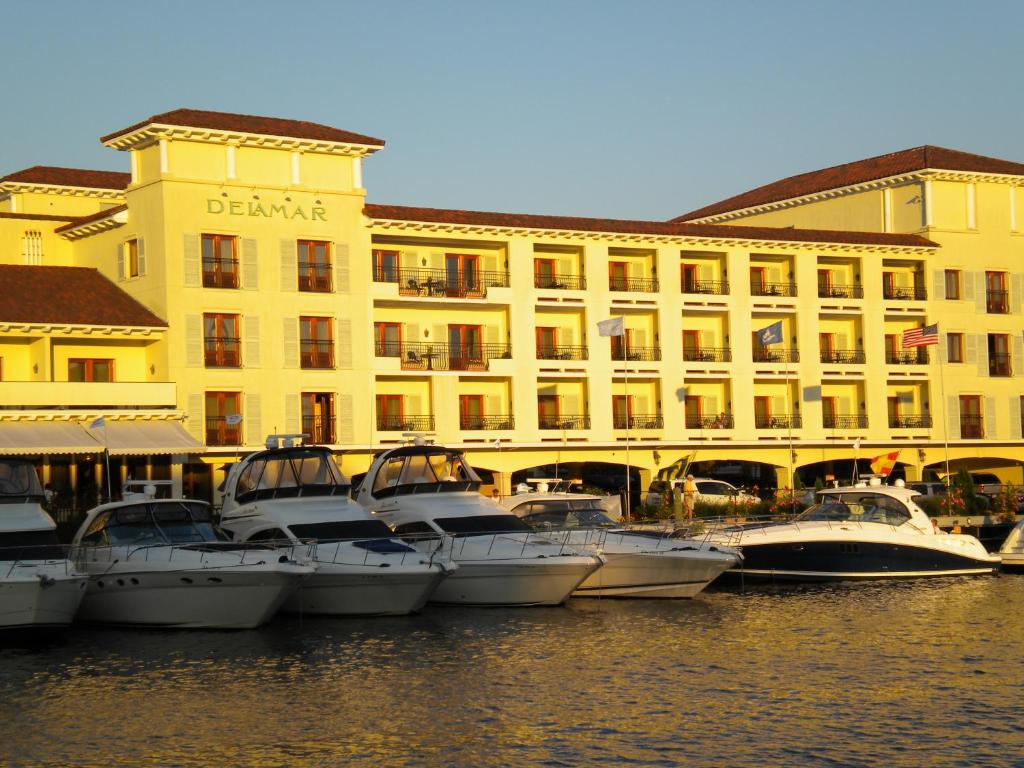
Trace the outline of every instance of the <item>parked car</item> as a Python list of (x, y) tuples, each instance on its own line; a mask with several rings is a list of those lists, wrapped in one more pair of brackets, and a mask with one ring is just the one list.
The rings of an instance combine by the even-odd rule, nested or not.
[(948, 488), (944, 482), (929, 481), (927, 482), (914, 482), (909, 484), (908, 487), (925, 497), (931, 497), (944, 496), (948, 493)]
[[(694, 478), (697, 489), (696, 502), (714, 505), (725, 506), (732, 503), (749, 504), (755, 504), (759, 502), (758, 498), (724, 481), (707, 478)], [(665, 495), (669, 488), (669, 482), (656, 480), (650, 484), (645, 500), (646, 506), (658, 506), (664, 503)], [(671, 480), (672, 487), (682, 491), (684, 479)]]
[(989, 473), (976, 472), (970, 474), (976, 492), (991, 497), (999, 494), (1003, 488), (1003, 483), (996, 475)]

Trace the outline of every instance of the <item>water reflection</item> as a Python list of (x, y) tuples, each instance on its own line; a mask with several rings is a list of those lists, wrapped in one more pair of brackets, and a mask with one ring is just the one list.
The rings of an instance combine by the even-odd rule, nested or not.
[(0, 692), (7, 709), (0, 726), (0, 758), (15, 765), (125, 765), (572, 765), (1018, 765), (1024, 697), (1019, 638), (1024, 636), (1024, 578), (1004, 577), (872, 585), (842, 585), (711, 592), (685, 602), (574, 601), (565, 609), (508, 610), (430, 609), (419, 616), (369, 620), (283, 619), (259, 631), (232, 633), (123, 631), (77, 628), (47, 647), (0, 649)]

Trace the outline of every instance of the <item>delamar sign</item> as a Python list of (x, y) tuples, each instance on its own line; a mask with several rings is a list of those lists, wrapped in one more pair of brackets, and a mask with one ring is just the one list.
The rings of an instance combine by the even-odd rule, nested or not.
[(219, 215), (295, 219), (300, 219), (308, 221), (326, 221), (326, 207), (316, 206), (307, 209), (300, 205), (271, 204), (254, 201), (221, 200), (214, 198), (207, 198), (207, 213)]

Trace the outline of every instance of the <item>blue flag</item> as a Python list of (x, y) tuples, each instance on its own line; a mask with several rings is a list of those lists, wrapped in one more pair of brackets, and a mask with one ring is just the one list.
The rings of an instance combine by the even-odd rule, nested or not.
[(757, 331), (756, 330), (760, 343), (764, 345), (779, 343), (783, 342), (783, 325), (781, 320)]

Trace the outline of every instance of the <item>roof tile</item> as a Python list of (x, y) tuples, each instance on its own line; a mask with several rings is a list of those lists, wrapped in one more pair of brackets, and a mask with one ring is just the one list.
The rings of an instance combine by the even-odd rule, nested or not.
[(6, 182), (33, 183), (60, 186), (116, 190), (121, 191), (126, 189), (132, 179), (130, 173), (45, 166), (33, 166), (0, 178), (0, 183)]

